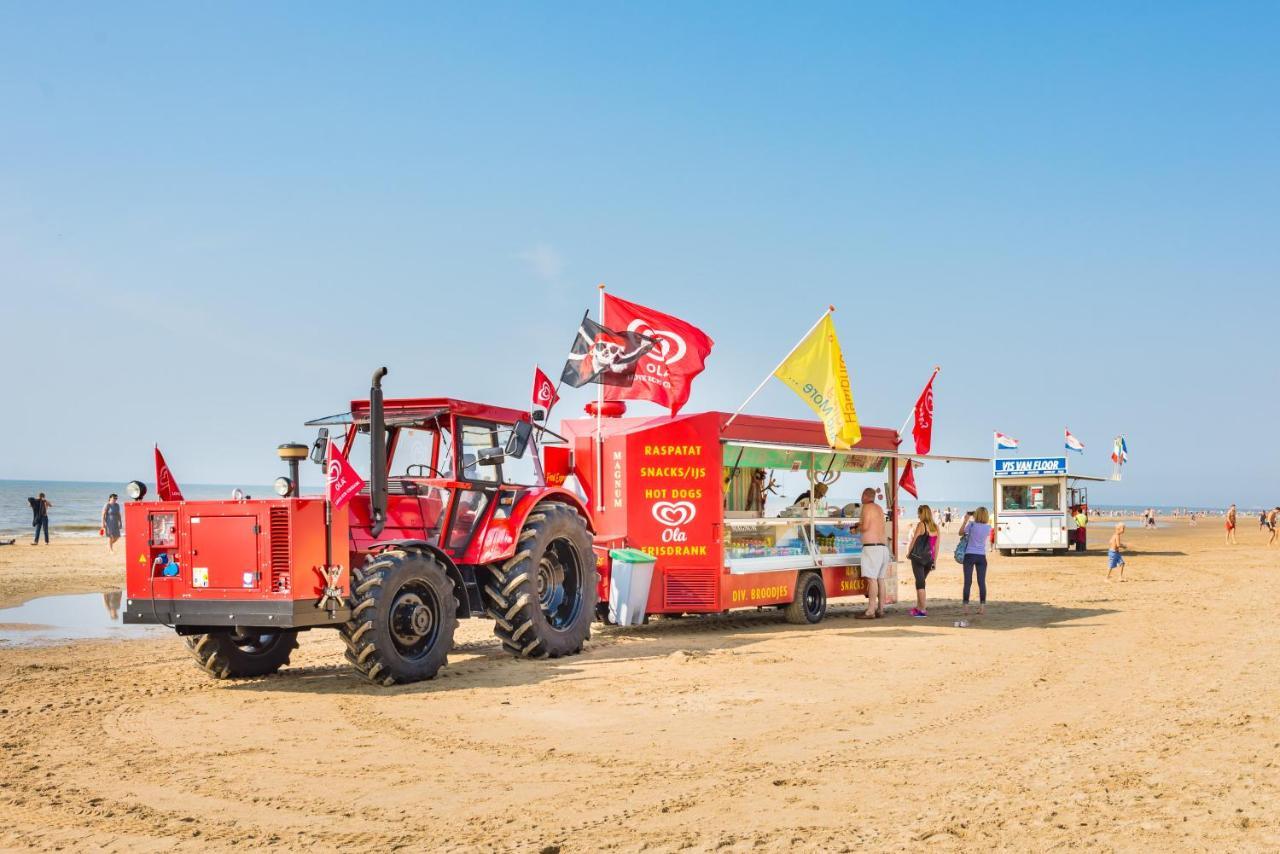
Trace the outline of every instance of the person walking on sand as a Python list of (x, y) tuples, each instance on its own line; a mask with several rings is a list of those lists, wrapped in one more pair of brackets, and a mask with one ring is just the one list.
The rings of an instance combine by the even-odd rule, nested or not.
[(101, 527), (108, 542), (109, 552), (114, 554), (114, 546), (121, 536), (122, 532), (121, 506), (118, 502), (118, 495), (112, 492), (102, 510)]
[(1236, 504), (1231, 504), (1226, 513), (1225, 523), (1226, 531), (1226, 544), (1238, 544), (1236, 539), (1237, 509)]
[(911, 616), (920, 618), (927, 617), (926, 598), (926, 577), (935, 568), (939, 538), (939, 530), (934, 520), (931, 508), (927, 505), (921, 505), (918, 509), (918, 521), (913, 531), (908, 556), (911, 563), (916, 589), (917, 606), (911, 610)]
[(1108, 549), (1108, 572), (1106, 578), (1107, 582), (1111, 580), (1112, 573), (1115, 569), (1119, 568), (1119, 581), (1124, 582), (1125, 561), (1121, 551), (1126, 548), (1122, 541), (1122, 536), (1125, 530), (1125, 525), (1121, 522), (1116, 525), (1114, 533), (1109, 542)]
[(33, 524), (34, 530), (33, 545), (38, 545), (42, 530), (44, 535), (45, 545), (49, 544), (49, 522), (48, 511), (54, 504), (46, 499), (45, 493), (41, 492), (37, 497), (27, 499), (33, 511)]
[(1268, 526), (1267, 515), (1267, 511), (1264, 510), (1260, 512), (1259, 523), (1260, 521), (1260, 530), (1266, 530)]
[(1278, 534), (1277, 529), (1277, 524), (1280, 519), (1280, 507), (1277, 507), (1268, 512), (1268, 526), (1270, 530), (1270, 536), (1268, 542), (1268, 546), (1276, 544)]
[(972, 582), (976, 573), (980, 601), (978, 615), (985, 614), (985, 605), (987, 598), (986, 576), (988, 564), (987, 557), (988, 543), (991, 531), (989, 511), (984, 507), (979, 507), (972, 515), (972, 519), (967, 519), (960, 529), (961, 536), (966, 537), (966, 543), (963, 561), (963, 571), (964, 577), (963, 592), (964, 614), (969, 615)]
[(876, 503), (876, 492), (872, 487), (863, 490), (861, 498), (861, 513), (859, 523), (855, 527), (862, 539), (862, 547), (860, 572), (866, 583), (867, 609), (864, 613), (855, 615), (855, 619), (875, 619), (884, 617), (882, 582), (891, 557), (885, 536), (884, 510)]

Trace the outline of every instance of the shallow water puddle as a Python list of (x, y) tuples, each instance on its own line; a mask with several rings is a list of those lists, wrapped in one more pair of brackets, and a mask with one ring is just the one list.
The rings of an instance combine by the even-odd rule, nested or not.
[(153, 626), (123, 625), (121, 621), (122, 606), (122, 593), (117, 591), (109, 593), (81, 594), (44, 597), (34, 599), (14, 608), (0, 609), (0, 645), (40, 645), (75, 640), (142, 637), (156, 631), (162, 627)]

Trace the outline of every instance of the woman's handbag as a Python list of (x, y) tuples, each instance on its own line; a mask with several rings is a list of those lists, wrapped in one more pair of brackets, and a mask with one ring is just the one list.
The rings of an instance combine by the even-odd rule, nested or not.
[(932, 564), (933, 557), (927, 532), (921, 534), (914, 539), (908, 553), (908, 557), (910, 561), (924, 565)]
[(954, 552), (954, 558), (957, 563), (963, 564), (967, 548), (968, 538), (969, 535), (967, 530), (961, 534)]

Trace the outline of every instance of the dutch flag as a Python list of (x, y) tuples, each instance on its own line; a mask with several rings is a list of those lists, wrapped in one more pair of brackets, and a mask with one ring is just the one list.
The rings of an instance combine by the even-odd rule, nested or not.
[(1065, 438), (1065, 449), (1079, 453), (1083, 453), (1084, 449), (1084, 445), (1075, 437), (1070, 433), (1069, 429), (1064, 428)]
[(1000, 432), (994, 432), (994, 441), (997, 449), (1016, 449), (1019, 445), (1019, 441)]

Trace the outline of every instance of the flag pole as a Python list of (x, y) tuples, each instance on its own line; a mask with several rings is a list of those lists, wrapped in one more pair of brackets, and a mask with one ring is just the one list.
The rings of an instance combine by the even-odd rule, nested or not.
[[(898, 444), (901, 445), (902, 441), (902, 437), (915, 415), (915, 409), (914, 406), (898, 432)], [(930, 378), (925, 388), (928, 388), (940, 371), (940, 366), (935, 366)]]
[(808, 337), (835, 309), (834, 305), (829, 305), (827, 310), (823, 314), (813, 325), (797, 342), (778, 364), (761, 382), (735, 411), (722, 427), (721, 432), (726, 430), (751, 401), (764, 387), (782, 365), (795, 353)]
[[(603, 385), (597, 381), (596, 386), (597, 393), (596, 400), (596, 491), (597, 513), (605, 510), (603, 495), (603, 470), (604, 460), (602, 434), (602, 421)], [(601, 282), (598, 286), (598, 323), (603, 326), (603, 319), (605, 283)]]

